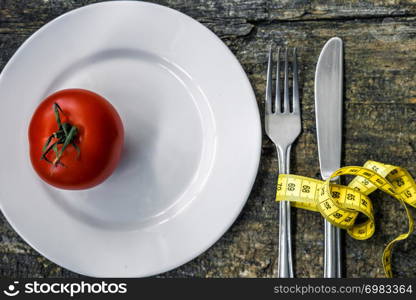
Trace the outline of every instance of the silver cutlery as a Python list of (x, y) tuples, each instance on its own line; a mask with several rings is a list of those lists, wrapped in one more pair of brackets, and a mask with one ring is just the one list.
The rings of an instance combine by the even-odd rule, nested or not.
[[(265, 131), (268, 136), (276, 146), (278, 156), (279, 174), (288, 174), (290, 170), (290, 156), (291, 146), (300, 133), (301, 129), (301, 122), (299, 98), (297, 59), (296, 56), (296, 49), (293, 49), (292, 76), (292, 101), (290, 101), (289, 90), (288, 51), (287, 47), (284, 52), (284, 73), (283, 102), (281, 92), (280, 63), (280, 47), (277, 52), (275, 94), (274, 101), (272, 96), (273, 88), (273, 52), (271, 46), (269, 54), (267, 74), (265, 109)], [(279, 244), (278, 267), (278, 278), (294, 278), (292, 257), (291, 234), (291, 226), (290, 203), (286, 201), (282, 201), (278, 203), (280, 208), (279, 217)]]
[[(325, 180), (340, 167), (341, 161), (342, 129), (342, 101), (343, 79), (343, 48), (342, 39), (335, 37), (329, 40), (323, 48), (318, 61), (315, 76), (315, 102), (316, 122), (318, 146), (321, 175), (322, 179)], [(341, 250), (340, 229), (335, 227), (325, 220), (324, 267), (324, 278), (340, 278), (342, 274), (341, 265)]]

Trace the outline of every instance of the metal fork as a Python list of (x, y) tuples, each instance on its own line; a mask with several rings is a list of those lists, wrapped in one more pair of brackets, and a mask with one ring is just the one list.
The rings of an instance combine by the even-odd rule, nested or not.
[[(279, 174), (285, 174), (289, 173), (290, 167), (290, 156), (291, 146), (300, 133), (301, 129), (301, 122), (299, 98), (298, 75), (296, 52), (296, 47), (293, 51), (293, 57), (292, 70), (293, 74), (292, 91), (292, 105), (290, 105), (289, 94), (288, 61), (288, 48), (285, 49), (284, 60), (284, 82), (283, 105), (282, 108), (280, 81), (280, 47), (277, 52), (276, 77), (276, 87), (274, 103), (273, 107), (272, 91), (273, 87), (272, 72), (273, 74), (273, 56), (272, 47), (270, 47), (268, 63), (265, 106), (265, 131), (268, 136), (276, 146), (278, 156)], [(278, 278), (293, 278), (292, 248), (291, 243), (291, 226), (290, 203), (286, 201), (279, 202), (280, 207), (279, 220), (279, 244), (278, 267)]]

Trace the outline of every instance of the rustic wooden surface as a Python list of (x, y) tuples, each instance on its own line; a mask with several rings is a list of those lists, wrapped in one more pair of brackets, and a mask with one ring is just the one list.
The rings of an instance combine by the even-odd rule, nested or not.
[[(300, 59), (303, 131), (293, 150), (292, 171), (297, 174), (319, 177), (313, 106), (313, 80), (317, 57), (326, 40), (333, 36), (340, 36), (345, 41), (345, 96), (343, 165), (362, 165), (368, 158), (405, 167), (415, 175), (416, 125), (416, 0), (351, 1), (333, 0), (218, 0), (214, 1), (194, 0), (160, 0), (155, 2), (177, 9), (198, 20), (215, 32), (230, 48), (237, 57), (251, 80), (262, 114), (265, 83), (266, 50), (271, 41), (278, 45), (298, 46)], [(273, 201), (277, 171), (276, 153), (270, 141), (264, 136), (261, 163), (256, 183), (245, 208), (231, 229), (207, 252), (182, 267), (161, 275), (161, 277), (273, 277), (275, 270), (277, 233), (277, 206)], [(72, 9), (100, 1), (78, 0), (0, 0), (0, 71), (22, 42), (48, 21)], [(406, 221), (398, 203), (380, 193), (372, 195), (378, 220), (376, 235), (367, 241), (357, 241), (345, 236), (346, 253), (345, 258), (347, 277), (384, 277), (380, 259), (384, 244), (398, 233), (406, 230)], [(0, 220), (0, 277), (80, 277), (43, 258), (20, 238), (2, 216)], [(322, 277), (323, 223), (319, 214), (299, 210), (293, 211), (296, 261), (295, 267), (297, 277)], [(414, 234), (408, 240), (399, 244), (394, 251), (394, 274), (399, 277), (416, 277), (416, 238)]]

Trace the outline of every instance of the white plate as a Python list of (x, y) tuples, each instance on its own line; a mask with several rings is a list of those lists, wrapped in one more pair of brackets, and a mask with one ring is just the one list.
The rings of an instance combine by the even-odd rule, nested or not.
[[(0, 202), (2, 211), (17, 232), (34, 248), (53, 262), (78, 273), (99, 277), (129, 277), (148, 276), (169, 270), (187, 262), (203, 252), (222, 236), (239, 214), (250, 192), (257, 172), (261, 146), (261, 130), (258, 109), (252, 89), (239, 63), (228, 49), (213, 33), (191, 18), (174, 10), (157, 5), (140, 2), (116, 1), (90, 5), (63, 15), (40, 29), (22, 45), (4, 69), (0, 79), (0, 127), (3, 128), (0, 151)], [(126, 133), (125, 149), (120, 166), (108, 180), (94, 189), (82, 191), (66, 191), (56, 189), (42, 182), (33, 171), (29, 160), (27, 136), (28, 123), (34, 110), (43, 98), (55, 91), (74, 87), (89, 89), (102, 95), (114, 105), (122, 117)]]

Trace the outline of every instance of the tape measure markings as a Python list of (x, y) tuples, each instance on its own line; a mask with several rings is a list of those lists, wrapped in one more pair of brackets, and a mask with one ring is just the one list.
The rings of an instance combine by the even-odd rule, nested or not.
[[(398, 200), (405, 210), (408, 221), (408, 231), (399, 235), (387, 244), (383, 252), (382, 262), (386, 277), (392, 277), (391, 257), (394, 244), (407, 238), (413, 231), (413, 219), (407, 204), (416, 207), (416, 183), (406, 169), (373, 161), (367, 161), (363, 167), (357, 166), (350, 166), (341, 168), (335, 172), (325, 181), (289, 174), (281, 174), (278, 179), (276, 197), (276, 201), (290, 201), (292, 206), (303, 209), (318, 212), (333, 225), (347, 230), (348, 234), (359, 241), (370, 238), (375, 232), (373, 204), (368, 195), (378, 189), (383, 191)], [(334, 179), (345, 175), (351, 175), (355, 176), (348, 186), (333, 183)], [(366, 216), (366, 220), (360, 223), (356, 223), (357, 218), (360, 213)]]

